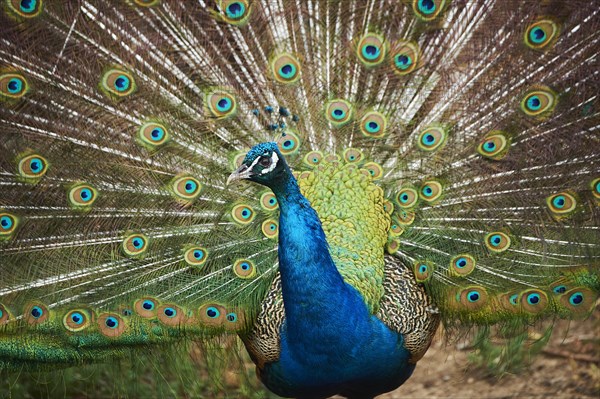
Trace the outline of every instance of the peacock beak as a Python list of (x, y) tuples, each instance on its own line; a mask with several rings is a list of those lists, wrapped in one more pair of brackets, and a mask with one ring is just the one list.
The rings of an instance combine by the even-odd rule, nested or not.
[(239, 168), (230, 175), (227, 180), (226, 185), (228, 185), (233, 182), (244, 179), (247, 179), (251, 177), (251, 170), (247, 165), (243, 164), (239, 167)]

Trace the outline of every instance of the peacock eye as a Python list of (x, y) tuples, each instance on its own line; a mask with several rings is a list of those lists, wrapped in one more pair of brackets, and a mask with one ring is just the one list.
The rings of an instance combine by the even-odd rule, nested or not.
[(262, 157), (261, 158), (259, 162), (260, 165), (266, 168), (267, 167), (269, 167), (271, 163), (271, 159), (270, 158)]

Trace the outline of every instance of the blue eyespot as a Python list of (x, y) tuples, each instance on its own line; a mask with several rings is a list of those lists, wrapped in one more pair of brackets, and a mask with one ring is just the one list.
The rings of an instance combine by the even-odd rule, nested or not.
[(246, 262), (244, 262), (240, 264), (241, 269), (244, 270), (248, 270), (250, 269), (250, 265)]
[(490, 244), (495, 247), (499, 246), (502, 240), (501, 236), (497, 234), (490, 236)]
[(544, 42), (546, 38), (546, 34), (542, 28), (536, 27), (530, 31), (529, 36), (530, 40), (534, 43), (538, 44)]
[(198, 186), (197, 183), (192, 180), (189, 180), (185, 182), (185, 192), (188, 194), (194, 193), (197, 189)]
[(533, 111), (536, 111), (540, 109), (542, 104), (540, 98), (536, 95), (534, 95), (528, 98), (526, 103), (528, 108)]
[(153, 301), (148, 300), (144, 300), (142, 304), (143, 309), (150, 311), (154, 309), (155, 307), (155, 305)]
[(428, 185), (427, 185), (422, 188), (422, 192), (424, 196), (429, 197), (433, 194), (433, 189)]
[(495, 143), (494, 142), (490, 140), (491, 141), (487, 141), (483, 146), (483, 150), (486, 152), (490, 152), (490, 153), (495, 151), (497, 147)]
[(423, 274), (423, 273), (427, 272), (428, 268), (427, 265), (420, 265), (419, 270), (419, 272)]
[(129, 89), (130, 85), (130, 80), (127, 76), (123, 75), (120, 75), (115, 79), (114, 83), (115, 89), (120, 92), (126, 91)]
[(455, 265), (459, 268), (464, 268), (467, 264), (468, 263), (466, 258), (462, 257), (458, 259), (457, 259), (455, 263)]
[(369, 133), (377, 133), (380, 129), (380, 128), (379, 124), (373, 121), (371, 121), (366, 124), (366, 128)]
[(21, 0), (20, 5), (21, 12), (22, 11), (26, 13), (30, 13), (34, 12), (36, 8), (37, 2), (36, 0)]
[(224, 112), (222, 113), (229, 111), (232, 107), (232, 102), (229, 98), (223, 97), (217, 103), (217, 110), (220, 112)]
[(553, 206), (558, 209), (562, 209), (565, 205), (566, 201), (565, 196), (561, 195), (557, 195), (559, 196), (555, 196), (552, 201)]
[(163, 139), (165, 132), (164, 134), (164, 129), (163, 129), (159, 127), (155, 127), (151, 132), (151, 134), (152, 140), (156, 141), (160, 141)]
[(271, 205), (275, 205), (277, 203), (276, 198), (273, 197), (269, 199), (269, 204)]
[(531, 305), (537, 305), (540, 301), (540, 296), (541, 295), (534, 293), (527, 295), (527, 302)]
[(346, 117), (346, 112), (343, 110), (344, 109), (336, 108), (332, 111), (331, 116), (336, 120), (340, 120)]
[(176, 316), (177, 314), (177, 310), (171, 307), (166, 307), (163, 312), (167, 317), (171, 318)]
[(413, 62), (410, 56), (409, 56), (405, 54), (397, 54), (395, 58), (395, 64), (399, 69), (404, 70), (408, 69), (412, 64)]
[(280, 75), (285, 79), (289, 79), (293, 77), (296, 73), (297, 69), (296, 68), (293, 64), (284, 64), (279, 70)]
[(380, 56), (381, 52), (381, 50), (377, 46), (370, 44), (366, 44), (368, 45), (363, 46), (361, 51), (364, 58), (371, 61), (376, 59)]
[(220, 313), (218, 309), (214, 307), (208, 307), (206, 310), (206, 315), (211, 318), (216, 318), (220, 316)]
[(226, 14), (229, 18), (234, 19), (239, 19), (244, 16), (245, 10), (246, 12), (245, 7), (242, 3), (238, 2), (235, 2), (226, 7)]
[(291, 140), (285, 140), (283, 143), (283, 148), (285, 149), (289, 149), (294, 147), (294, 142)]
[(105, 323), (106, 326), (111, 329), (115, 329), (118, 327), (119, 323), (118, 319), (112, 316), (110, 316), (106, 318)]
[(73, 312), (70, 316), (71, 321), (77, 325), (81, 325), (84, 321), (85, 319), (83, 315), (81, 313), (77, 312)]
[(567, 288), (565, 285), (560, 285), (553, 288), (553, 292), (556, 294), (562, 294), (566, 292)]
[(236, 322), (238, 319), (237, 315), (234, 313), (230, 313), (226, 315), (226, 317), (227, 321), (232, 322)]
[(141, 249), (144, 245), (144, 240), (141, 238), (137, 237), (132, 240), (132, 245), (137, 249)]
[(409, 198), (408, 194), (405, 193), (400, 196), (400, 200), (403, 204), (404, 203), (408, 202)]
[(419, 0), (418, 5), (418, 7), (419, 11), (427, 15), (429, 15), (435, 12), (436, 8), (435, 2), (432, 0)]
[(518, 295), (519, 294), (514, 294), (510, 296), (509, 301), (511, 304), (516, 306), (517, 305)]
[(14, 223), (13, 219), (11, 217), (7, 216), (4, 216), (0, 217), (0, 225), (4, 230), (8, 230), (13, 227)]
[(80, 197), (83, 202), (88, 202), (92, 199), (93, 195), (92, 191), (88, 188), (83, 188), (82, 190), (81, 188), (79, 195)]
[(435, 136), (429, 133), (428, 133), (422, 136), (422, 143), (425, 145), (430, 147), (431, 146), (435, 144), (436, 140)]
[(36, 319), (40, 318), (43, 314), (43, 310), (38, 306), (33, 306), (30, 312), (32, 316)]
[(121, 312), (122, 315), (128, 317), (126, 316), (131, 316), (133, 313), (131, 309), (123, 309)]
[(570, 296), (569, 301), (572, 304), (570, 305), (576, 306), (580, 305), (584, 300), (584, 297), (582, 293), (580, 292), (576, 292)]
[(251, 212), (247, 209), (243, 209), (241, 213), (242, 217), (245, 219), (249, 218), (251, 216)]
[(43, 161), (39, 158), (36, 157), (31, 159), (29, 165), (32, 172), (38, 174), (36, 173), (40, 173), (43, 169)]
[(204, 258), (204, 252), (200, 250), (195, 250), (193, 253), (194, 258), (198, 260), (202, 260), (200, 259)]
[(471, 302), (476, 302), (480, 299), (480, 295), (478, 291), (470, 291), (467, 295), (467, 299)]
[(23, 82), (21, 79), (17, 78), (13, 78), (11, 79), (10, 79), (7, 85), (7, 86), (9, 93), (14, 94), (21, 92), (23, 89)]

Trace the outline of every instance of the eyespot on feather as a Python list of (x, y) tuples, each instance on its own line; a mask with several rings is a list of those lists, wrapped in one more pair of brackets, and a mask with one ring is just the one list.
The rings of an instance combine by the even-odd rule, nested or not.
[(121, 245), (122, 250), (126, 256), (134, 258), (143, 256), (147, 250), (149, 246), (148, 238), (144, 235), (140, 233), (134, 233), (125, 237)]
[(0, 303), (0, 326), (5, 324), (12, 320), (12, 316), (10, 312), (4, 304)]
[(416, 69), (420, 62), (421, 53), (419, 47), (415, 43), (406, 41), (399, 41), (393, 45), (391, 52), (391, 62), (392, 70), (397, 74), (401, 76), (408, 75)]
[(73, 209), (86, 210), (90, 209), (98, 197), (98, 193), (96, 189), (92, 186), (86, 183), (80, 183), (72, 186), (68, 191), (68, 200), (69, 204)]
[(557, 103), (557, 96), (548, 86), (540, 86), (529, 89), (525, 94), (521, 102), (521, 109), (526, 115), (541, 118), (548, 116), (554, 109)]
[(565, 292), (560, 298), (560, 304), (570, 312), (570, 316), (578, 317), (587, 315), (591, 312), (598, 297), (598, 294), (588, 288), (582, 287), (575, 287)]
[(163, 125), (159, 123), (153, 122), (147, 122), (139, 128), (137, 137), (140, 144), (150, 150), (155, 150), (169, 141), (170, 137), (168, 129)]
[(278, 142), (278, 146), (280, 151), (283, 155), (290, 155), (298, 152), (300, 145), (300, 140), (298, 135), (290, 130), (286, 130)]
[(34, 18), (40, 15), (43, 9), (43, 0), (7, 0), (7, 8), (12, 12), (14, 17), (29, 19)]
[(0, 240), (10, 239), (17, 228), (20, 222), (20, 220), (14, 215), (4, 211), (0, 209)]
[(405, 226), (409, 226), (413, 224), (414, 221), (416, 216), (414, 212), (410, 211), (407, 211), (403, 209), (400, 209), (396, 214), (397, 222)]
[(332, 126), (336, 127), (340, 127), (346, 124), (352, 120), (353, 114), (353, 109), (352, 105), (348, 102), (344, 100), (340, 99), (336, 99), (329, 101), (326, 105), (325, 110), (325, 114), (326, 118)]
[(243, 204), (238, 204), (233, 207), (231, 213), (233, 220), (237, 223), (241, 225), (246, 225), (250, 223), (254, 220), (255, 214), (254, 210), (249, 205)]
[(463, 277), (467, 276), (472, 273), (475, 269), (476, 265), (476, 261), (474, 257), (468, 254), (461, 254), (454, 257), (450, 260), (449, 271), (450, 275), (457, 277)]
[(116, 67), (108, 70), (102, 75), (100, 86), (101, 90), (107, 95), (113, 99), (118, 100), (133, 94), (137, 88), (133, 75), (120, 67)]
[(389, 240), (386, 245), (386, 252), (391, 255), (395, 254), (399, 249), (400, 245), (399, 241), (395, 239), (391, 239), (393, 240)]
[(447, 0), (412, 0), (411, 7), (414, 14), (420, 19), (426, 22), (429, 22), (437, 18), (442, 12), (446, 6)]
[(245, 312), (241, 309), (229, 309), (226, 314), (224, 320), (225, 318), (224, 325), (226, 330), (233, 331), (238, 331), (242, 330), (246, 327), (246, 323)]
[(346, 163), (358, 163), (362, 161), (363, 159), (363, 154), (361, 150), (354, 148), (348, 148), (343, 151), (343, 158)]
[(23, 74), (17, 73), (5, 73), (0, 75), (0, 100), (3, 98), (10, 100), (15, 100), (20, 98), (24, 96), (29, 90), (29, 85), (26, 79)]
[(500, 253), (506, 251), (511, 245), (511, 240), (510, 236), (501, 231), (498, 231), (487, 234), (484, 239), (484, 242), (487, 248), (492, 252), (496, 253)]
[(383, 208), (386, 213), (390, 215), (392, 215), (394, 211), (394, 205), (390, 200), (386, 199), (385, 199), (383, 203)]
[(462, 308), (471, 311), (475, 311), (480, 309), (486, 305), (488, 301), (488, 294), (485, 288), (480, 286), (472, 286), (462, 289), (457, 295), (457, 300), (460, 304)]
[(206, 248), (201, 247), (197, 246), (192, 246), (194, 247), (187, 248), (184, 253), (184, 260), (188, 265), (193, 266), (200, 267), (205, 264), (208, 258), (208, 252)]
[(363, 136), (371, 138), (381, 138), (385, 136), (386, 132), (387, 121), (384, 115), (378, 112), (374, 111), (370, 111), (365, 114), (361, 119), (360, 124), (360, 129)]
[(477, 152), (481, 155), (487, 158), (494, 160), (499, 160), (503, 158), (507, 155), (509, 147), (511, 143), (510, 139), (505, 133), (496, 130), (490, 132), (484, 137), (480, 143), (477, 148)]
[(23, 317), (29, 325), (35, 325), (40, 324), (48, 320), (50, 314), (48, 308), (43, 304), (39, 302), (30, 302), (24, 307)]
[(157, 307), (159, 306), (159, 302), (155, 298), (149, 297), (144, 297), (135, 301), (133, 308), (136, 314), (143, 318), (153, 318), (157, 316)]
[(17, 166), (19, 175), (27, 182), (33, 183), (37, 183), (44, 176), (48, 169), (48, 163), (46, 159), (42, 156), (38, 154), (28, 154), (30, 155), (22, 156), (18, 161), (18, 166)]
[(546, 200), (546, 204), (555, 219), (561, 219), (569, 216), (573, 214), (577, 207), (578, 203), (576, 197), (568, 192), (564, 191), (565, 192), (560, 192), (547, 197)]
[(404, 230), (402, 224), (401, 224), (393, 217), (392, 216), (389, 231), (388, 233), (390, 238), (394, 238), (398, 237), (403, 234)]
[(435, 269), (434, 264), (428, 261), (416, 261), (413, 265), (413, 269), (416, 281), (420, 283), (423, 283), (431, 279), (434, 273)]
[(356, 50), (356, 54), (360, 62), (367, 67), (374, 67), (380, 65), (385, 59), (387, 51), (387, 44), (382, 36), (374, 33), (368, 33), (358, 40)]
[(600, 200), (600, 178), (595, 178), (590, 184), (592, 195), (598, 200)]
[(278, 223), (276, 220), (272, 219), (268, 219), (263, 222), (261, 226), (261, 230), (263, 234), (266, 238), (273, 239), (277, 239), (278, 237)]
[(219, 4), (219, 10), (221, 10), (220, 16), (223, 21), (232, 25), (241, 26), (247, 23), (249, 18), (251, 14), (251, 6), (248, 0), (220, 0), (218, 6)]
[(396, 196), (396, 201), (398, 205), (402, 208), (406, 209), (410, 209), (416, 205), (419, 198), (419, 195), (416, 189), (407, 186), (401, 189)]
[(361, 167), (367, 171), (372, 180), (376, 181), (381, 179), (383, 175), (383, 169), (378, 163), (372, 162), (367, 162)]
[(62, 323), (64, 327), (69, 331), (73, 332), (77, 332), (82, 331), (88, 328), (94, 321), (94, 314), (91, 310), (84, 308), (78, 308), (68, 311), (63, 317)]
[(521, 310), (519, 304), (519, 294), (515, 292), (510, 292), (502, 294), (498, 297), (498, 301), (500, 305), (502, 310), (507, 311), (511, 313), (519, 313)]
[(234, 262), (233, 267), (233, 271), (236, 276), (242, 279), (251, 279), (255, 277), (257, 273), (256, 268), (253, 262), (247, 259), (239, 259)]
[(185, 323), (187, 318), (183, 309), (176, 305), (171, 303), (163, 304), (157, 307), (156, 314), (159, 321), (166, 325), (170, 327), (176, 327), (180, 325)]
[(427, 203), (431, 204), (438, 200), (442, 196), (443, 190), (442, 184), (438, 180), (430, 179), (432, 180), (427, 180), (423, 182), (419, 191), (419, 197)]
[(222, 119), (229, 118), (235, 115), (237, 111), (237, 103), (235, 97), (231, 94), (223, 90), (214, 90), (208, 92), (205, 97), (205, 103), (210, 114), (218, 119)]
[(194, 177), (190, 175), (184, 175), (173, 178), (169, 186), (172, 194), (176, 199), (185, 203), (190, 203), (198, 198), (202, 191), (203, 187), (199, 180)]
[(115, 313), (103, 313), (98, 316), (97, 323), (100, 332), (105, 336), (111, 338), (116, 338), (120, 336), (125, 332), (127, 327), (125, 322), (121, 316)]
[(321, 163), (324, 157), (323, 153), (320, 151), (309, 151), (303, 158), (303, 162), (307, 165), (311, 167), (315, 167)]
[(222, 327), (225, 321), (225, 317), (227, 313), (225, 307), (219, 304), (213, 303), (208, 303), (201, 306), (198, 311), (198, 316), (201, 323), (202, 324), (209, 327)]
[(534, 314), (542, 312), (546, 308), (548, 304), (548, 298), (546, 293), (540, 290), (532, 289), (524, 291), (520, 295), (520, 303), (522, 310), (528, 313)]
[(300, 78), (301, 68), (300, 64), (297, 58), (288, 53), (283, 53), (274, 57), (271, 63), (271, 70), (276, 81), (283, 84), (289, 84), (297, 82)]
[(417, 144), (418, 148), (424, 151), (431, 152), (435, 151), (439, 149), (446, 143), (448, 136), (448, 130), (441, 126), (431, 126), (426, 128), (420, 132), (417, 138)]
[(534, 22), (527, 27), (524, 34), (524, 41), (527, 46), (535, 50), (543, 50), (556, 42), (560, 31), (559, 25), (550, 19), (545, 18)]

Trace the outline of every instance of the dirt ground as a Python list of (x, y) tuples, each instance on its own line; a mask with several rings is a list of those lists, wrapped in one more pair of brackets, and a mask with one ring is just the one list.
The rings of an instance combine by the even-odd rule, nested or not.
[(557, 322), (548, 345), (544, 349), (533, 361), (529, 368), (515, 375), (510, 374), (498, 377), (489, 376), (482, 368), (468, 365), (468, 357), (471, 351), (465, 348), (465, 343), (451, 344), (444, 344), (439, 340), (434, 343), (423, 359), (419, 362), (413, 375), (404, 385), (395, 391), (378, 397), (378, 399), (425, 398), (600, 398), (600, 311), (598, 307), (596, 312), (587, 320), (569, 323), (565, 321)]

